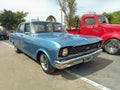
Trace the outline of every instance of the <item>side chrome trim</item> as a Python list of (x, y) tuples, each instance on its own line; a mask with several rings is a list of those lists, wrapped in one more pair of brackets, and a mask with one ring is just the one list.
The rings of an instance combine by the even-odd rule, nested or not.
[[(58, 69), (63, 69), (80, 63), (85, 63), (92, 60), (94, 58), (99, 55), (102, 51), (102, 49), (100, 49), (94, 52), (90, 53), (89, 54), (78, 57), (70, 59), (65, 61), (62, 61), (58, 60), (60, 61), (57, 60), (53, 63), (55, 63), (55, 67)], [(87, 58), (91, 58), (87, 61), (83, 61)]]

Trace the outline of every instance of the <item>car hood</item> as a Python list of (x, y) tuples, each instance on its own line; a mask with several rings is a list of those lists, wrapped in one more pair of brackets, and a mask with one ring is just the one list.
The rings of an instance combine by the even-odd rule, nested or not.
[(83, 36), (70, 34), (68, 33), (48, 33), (44, 34), (40, 35), (40, 34), (36, 36), (39, 38), (43, 38), (41, 39), (48, 40), (53, 42), (57, 42), (60, 46), (65, 47), (63, 46), (68, 46), (83, 45), (97, 42), (101, 40), (101, 38), (97, 37)]
[(103, 28), (105, 28), (112, 31), (113, 32), (120, 32), (120, 24), (102, 24)]

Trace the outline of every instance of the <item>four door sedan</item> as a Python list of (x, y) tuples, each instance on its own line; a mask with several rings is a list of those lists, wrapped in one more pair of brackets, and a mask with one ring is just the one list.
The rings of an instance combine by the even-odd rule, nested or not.
[(33, 21), (29, 22), (24, 22), (19, 25), (15, 33), (11, 33), (10, 36), (10, 40), (13, 44), (18, 52), (22, 52), (28, 55), (34, 59), (40, 62), (42, 68), (44, 72), (48, 73), (52, 73), (57, 69), (62, 69), (81, 63), (85, 63), (92, 60), (102, 51), (101, 46), (102, 42), (101, 38), (97, 37), (82, 36), (78, 35), (69, 34), (60, 23), (54, 22), (46, 22), (36, 21)]

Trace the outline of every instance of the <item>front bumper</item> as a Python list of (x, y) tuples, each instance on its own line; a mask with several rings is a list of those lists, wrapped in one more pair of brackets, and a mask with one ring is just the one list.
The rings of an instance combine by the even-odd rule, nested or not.
[(58, 69), (63, 69), (77, 64), (89, 62), (89, 61), (94, 60), (92, 59), (99, 55), (102, 51), (102, 49), (100, 49), (94, 52), (90, 53), (89, 54), (78, 57), (74, 58), (64, 61), (55, 61), (55, 67)]

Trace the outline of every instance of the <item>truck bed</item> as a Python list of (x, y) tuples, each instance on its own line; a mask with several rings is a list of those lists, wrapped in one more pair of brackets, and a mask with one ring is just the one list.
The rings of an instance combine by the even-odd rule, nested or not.
[(67, 32), (73, 34), (79, 34), (79, 29), (67, 29)]

